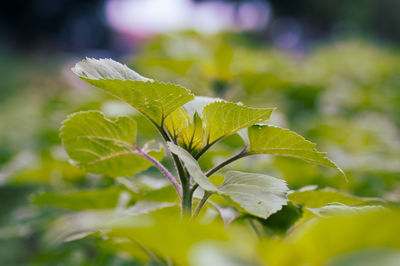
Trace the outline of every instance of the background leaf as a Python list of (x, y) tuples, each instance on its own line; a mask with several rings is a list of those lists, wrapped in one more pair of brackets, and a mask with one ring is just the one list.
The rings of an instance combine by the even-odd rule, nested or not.
[(334, 203), (338, 203), (347, 205), (351, 206), (352, 205), (360, 205), (368, 203), (377, 200), (372, 198), (364, 198), (355, 196), (332, 189), (327, 188), (322, 190), (302, 191), (297, 191), (289, 194), (288, 197), (292, 202), (298, 205), (302, 205), (306, 207), (314, 208), (318, 208)]
[(65, 193), (46, 192), (34, 195), (33, 199), (33, 203), (37, 205), (58, 207), (68, 209), (74, 210), (97, 209), (107, 209), (116, 208), (120, 194), (122, 190), (116, 187), (110, 187), (112, 188), (97, 190), (87, 190)]

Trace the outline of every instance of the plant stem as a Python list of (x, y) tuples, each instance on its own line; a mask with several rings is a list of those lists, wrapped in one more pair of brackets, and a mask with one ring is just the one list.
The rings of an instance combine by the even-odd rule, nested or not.
[(201, 149), (194, 157), (196, 160), (199, 160), (202, 155), (211, 147), (213, 143), (209, 144), (208, 144)]
[(182, 186), (183, 190), (182, 191), (182, 216), (186, 216), (190, 217), (192, 214), (192, 196), (189, 184), (189, 182), (188, 182), (183, 185)]
[(157, 160), (142, 150), (140, 148), (136, 147), (134, 153), (143, 157), (148, 160), (156, 166), (168, 179), (174, 187), (178, 194), (181, 199), (182, 199), (183, 195), (182, 194), (182, 189), (177, 181), (173, 175)]
[(195, 211), (194, 212), (193, 217), (197, 217), (199, 214), (202, 208), (208, 199), (212, 194), (213, 193), (208, 192), (204, 192), (204, 194), (201, 200), (196, 207)]
[(251, 227), (254, 231), (259, 239), (261, 239), (263, 234), (260, 231), (257, 227), (257, 226), (254, 222), (252, 218), (249, 218), (248, 220), (248, 224), (249, 223)]
[[(170, 153), (172, 156), (176, 170), (180, 180), (181, 184), (180, 190), (181, 192), (181, 204), (182, 216), (187, 215), (191, 216), (192, 208), (192, 195), (190, 189), (190, 185), (189, 178), (186, 173), (181, 162), (178, 157), (174, 154)], [(159, 131), (165, 142), (172, 141), (172, 140), (168, 134), (164, 129), (163, 127), (156, 127)]]
[(248, 149), (248, 147), (246, 147), (239, 153), (229, 158), (217, 165), (213, 167), (213, 168), (206, 172), (206, 176), (209, 177), (214, 173), (218, 171), (218, 170), (231, 163), (243, 157), (245, 157)]
[[(245, 147), (241, 152), (227, 159), (214, 167), (205, 173), (206, 176), (209, 177), (220, 169), (229, 164), (243, 157), (245, 157), (248, 149), (248, 147)], [(211, 195), (206, 196), (207, 192), (206, 192), (203, 197), (201, 201), (197, 206), (195, 212), (194, 216), (197, 216), (203, 206), (209, 197)], [(195, 184), (190, 190), (191, 196), (193, 195), (195, 190), (197, 189), (199, 185)]]

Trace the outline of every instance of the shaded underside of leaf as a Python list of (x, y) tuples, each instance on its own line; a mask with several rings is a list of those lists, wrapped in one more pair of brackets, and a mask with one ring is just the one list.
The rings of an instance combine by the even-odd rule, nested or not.
[(73, 72), (80, 77), (90, 79), (117, 79), (122, 80), (145, 81), (151, 81), (151, 79), (146, 78), (137, 73), (125, 65), (115, 61), (111, 59), (102, 59), (86, 58), (80, 62), (75, 65), (72, 69)]
[(202, 117), (203, 114), (202, 113), (204, 107), (209, 104), (218, 101), (224, 101), (223, 99), (211, 97), (203, 96), (195, 96), (193, 100), (183, 105), (183, 108), (187, 114), (191, 117), (194, 117), (194, 114), (197, 113)]

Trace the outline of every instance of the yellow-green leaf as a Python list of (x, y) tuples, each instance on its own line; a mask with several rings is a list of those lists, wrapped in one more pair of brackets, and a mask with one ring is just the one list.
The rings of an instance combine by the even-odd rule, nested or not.
[(78, 63), (72, 70), (76, 74), (82, 79), (95, 86), (107, 92), (117, 98), (128, 103), (139, 111), (159, 127), (161, 127), (165, 118), (171, 113), (194, 98), (190, 91), (180, 86), (168, 83), (164, 83), (145, 78), (130, 69), (126, 66), (114, 61), (110, 59), (102, 59), (98, 60), (88, 58)]
[(268, 154), (298, 158), (310, 163), (330, 167), (336, 169), (344, 176), (345, 176), (344, 172), (334, 163), (326, 157), (326, 153), (319, 152), (315, 148), (316, 144), (312, 143), (301, 136), (289, 130), (269, 125), (255, 125), (249, 128), (248, 127), (249, 149), (246, 155), (259, 154)]
[(274, 108), (251, 108), (240, 104), (222, 101), (218, 101), (209, 104), (204, 107), (202, 113), (202, 118), (204, 122), (205, 130), (208, 144), (213, 143), (224, 137), (235, 133), (244, 128), (246, 128), (269, 119)]
[(181, 132), (186, 128), (187, 128), (191, 120), (191, 119), (186, 113), (183, 108), (178, 108), (178, 109), (174, 111), (169, 115), (167, 117), (164, 122), (165, 127), (168, 131), (170, 134), (172, 138), (176, 140)]
[(179, 145), (183, 147), (189, 151), (197, 151), (203, 146), (204, 138), (202, 123), (202, 121), (200, 117), (197, 113), (195, 113), (193, 118), (193, 122), (191, 123), (185, 128), (180, 132), (178, 140)]
[[(113, 177), (126, 176), (130, 176), (149, 167), (151, 163), (142, 157), (133, 153), (133, 149), (135, 144), (136, 128), (136, 122), (130, 118), (126, 117), (120, 117), (115, 121), (106, 119), (102, 113), (93, 111), (81, 112), (70, 115), (63, 123), (60, 135), (67, 152), (72, 160), (76, 161), (80, 167), (90, 172), (109, 175)], [(163, 152), (159, 151), (153, 151), (149, 154), (158, 159), (163, 158)]]

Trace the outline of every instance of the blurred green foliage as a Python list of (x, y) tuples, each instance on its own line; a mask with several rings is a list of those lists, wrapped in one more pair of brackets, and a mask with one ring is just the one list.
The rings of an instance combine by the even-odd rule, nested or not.
[[(400, 237), (398, 228), (400, 192), (400, 54), (396, 50), (355, 40), (322, 45), (304, 54), (295, 54), (254, 43), (239, 34), (223, 34), (216, 36), (199, 36), (191, 32), (169, 36), (161, 36), (144, 44), (128, 63), (145, 76), (183, 85), (199, 95), (215, 96), (257, 107), (278, 107), (271, 120), (272, 124), (293, 129), (317, 144), (319, 150), (324, 150), (347, 173), (348, 183), (334, 170), (310, 165), (295, 159), (275, 157), (252, 157), (233, 163), (231, 169), (269, 174), (286, 180), (293, 191), (289, 196), (290, 204), (266, 220), (249, 216), (239, 217), (220, 200), (217, 207), (209, 204), (197, 222), (179, 221), (178, 209), (173, 204), (178, 201), (173, 190), (156, 170), (151, 168), (132, 177), (114, 179), (107, 176), (89, 174), (70, 164), (58, 137), (60, 124), (67, 114), (76, 111), (94, 109), (113, 117), (123, 114), (134, 117), (138, 124), (138, 140), (160, 139), (149, 122), (136, 111), (85, 85), (73, 77), (65, 63), (1, 55), (1, 68), (7, 72), (0, 93), (0, 265), (151, 265), (175, 263), (185, 265), (310, 265), (399, 265)], [(319, 208), (332, 203), (359, 207), (373, 201), (390, 209), (330, 218), (317, 217), (309, 208)], [(236, 135), (226, 138), (200, 160), (201, 167), (208, 169), (240, 148), (242, 140)], [(133, 207), (143, 201), (168, 202), (168, 206), (141, 205), (142, 213)], [(128, 211), (131, 215), (119, 220), (115, 214)], [(164, 164), (172, 169), (171, 161), (165, 159)], [(217, 214), (223, 214), (223, 221)]]

